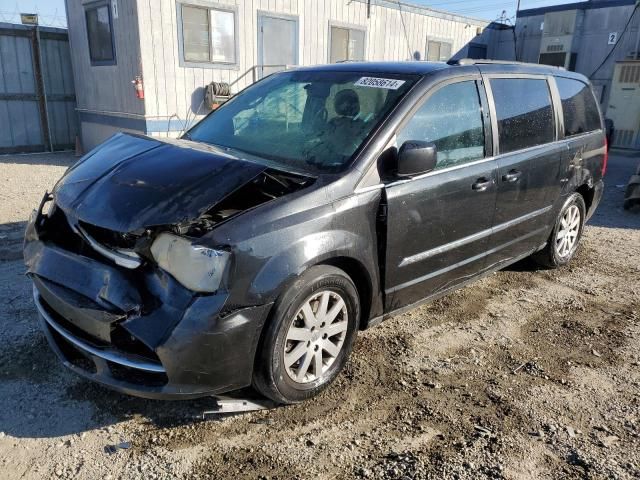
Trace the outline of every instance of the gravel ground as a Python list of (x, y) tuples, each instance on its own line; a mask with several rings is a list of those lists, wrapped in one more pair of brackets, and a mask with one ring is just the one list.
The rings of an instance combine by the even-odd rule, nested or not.
[[(335, 385), (313, 401), (300, 405), (200, 421), (194, 417), (212, 405), (208, 400), (177, 403), (148, 401), (116, 394), (67, 373), (49, 350), (39, 328), (20, 256), (20, 239), (27, 215), (73, 159), (69, 154), (0, 157), (0, 404), (0, 478), (152, 479), (157, 478), (377, 478), (399, 479), (446, 478), (470, 479), (487, 478), (640, 478), (640, 213), (622, 211), (624, 186), (637, 166), (638, 157), (617, 154), (611, 157), (605, 199), (586, 231), (580, 252), (570, 267), (555, 271), (537, 270), (526, 261), (426, 306), (393, 318), (360, 336), (350, 363)], [(122, 447), (110, 454), (105, 447), (118, 444)]]

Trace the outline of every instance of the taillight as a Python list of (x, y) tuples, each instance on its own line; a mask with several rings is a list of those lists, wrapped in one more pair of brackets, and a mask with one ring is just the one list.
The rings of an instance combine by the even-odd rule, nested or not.
[(605, 149), (602, 167), (602, 176), (604, 176), (606, 172), (608, 162), (609, 152), (608, 138), (605, 137)]

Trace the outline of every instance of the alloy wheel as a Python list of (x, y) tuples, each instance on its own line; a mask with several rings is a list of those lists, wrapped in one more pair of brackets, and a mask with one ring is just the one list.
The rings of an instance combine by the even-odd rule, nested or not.
[(348, 327), (348, 311), (344, 300), (337, 292), (325, 290), (315, 293), (305, 301), (292, 320), (287, 333), (284, 349), (284, 361), (286, 372), (291, 379), (298, 383), (309, 383), (317, 380), (328, 371), (339, 355), (344, 344)]
[(571, 254), (576, 244), (580, 228), (581, 216), (579, 208), (575, 205), (571, 205), (563, 214), (556, 236), (555, 245), (556, 251), (559, 257), (565, 258)]

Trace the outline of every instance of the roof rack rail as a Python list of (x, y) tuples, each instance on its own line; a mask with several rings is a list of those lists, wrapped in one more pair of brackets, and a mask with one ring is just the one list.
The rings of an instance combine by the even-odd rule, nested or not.
[(556, 67), (548, 65), (544, 65), (540, 64), (523, 62), (502, 60), (479, 59), (464, 58), (460, 59), (450, 60), (447, 63), (450, 65), (464, 66), (469, 65), (489, 65), (493, 64), (498, 65), (522, 65), (543, 67), (547, 67), (556, 68), (564, 70), (564, 67)]

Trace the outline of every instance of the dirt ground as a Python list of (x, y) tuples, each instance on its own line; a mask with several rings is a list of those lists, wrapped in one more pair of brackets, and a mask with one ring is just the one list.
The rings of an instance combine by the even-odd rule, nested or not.
[[(611, 157), (605, 199), (586, 231), (580, 252), (570, 267), (555, 271), (538, 270), (526, 261), (426, 306), (393, 318), (360, 336), (350, 363), (335, 385), (318, 398), (302, 405), (198, 421), (197, 415), (211, 407), (211, 401), (173, 402), (148, 401), (116, 394), (81, 379), (66, 371), (48, 348), (39, 328), (20, 254), (20, 240), (26, 217), (74, 157), (63, 154), (0, 157), (0, 477), (4, 479), (66, 478), (83, 479), (264, 478), (471, 479), (640, 478), (640, 212), (622, 211), (624, 188), (640, 157), (617, 154)], [(121, 443), (122, 447), (110, 454), (104, 447)]]

